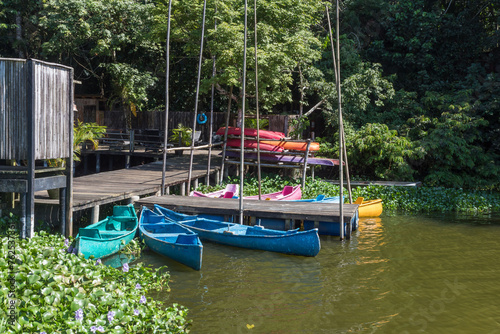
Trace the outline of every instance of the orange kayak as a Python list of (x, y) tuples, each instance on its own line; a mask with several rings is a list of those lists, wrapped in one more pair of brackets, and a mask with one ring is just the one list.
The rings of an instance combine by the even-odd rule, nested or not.
[[(271, 141), (261, 140), (260, 142), (265, 144), (274, 145), (277, 147), (280, 147), (285, 150), (304, 151), (306, 151), (307, 147), (307, 142), (305, 141), (288, 141), (284, 140), (278, 141)], [(311, 142), (309, 149), (309, 151), (318, 151), (320, 146), (318, 142)]]

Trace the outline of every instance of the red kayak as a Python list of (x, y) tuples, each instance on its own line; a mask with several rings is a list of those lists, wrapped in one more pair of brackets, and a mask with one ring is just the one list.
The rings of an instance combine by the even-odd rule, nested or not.
[[(261, 141), (261, 145), (263, 144), (267, 144), (274, 145), (278, 147), (281, 147), (286, 150), (302, 151), (306, 151), (307, 147), (307, 142), (305, 141), (290, 141), (282, 140), (278, 142), (279, 141), (267, 141), (263, 140), (265, 141)], [(320, 147), (319, 143), (317, 142), (311, 142), (309, 147), (309, 151), (318, 151)]]
[[(282, 147), (278, 146), (264, 143), (260, 143), (260, 150), (265, 151), (281, 152), (285, 149)], [(240, 139), (236, 138), (231, 138), (227, 140), (227, 146), (232, 147), (240, 147), (241, 141)], [(255, 140), (245, 140), (244, 143), (244, 147), (257, 149), (257, 141)]]
[[(281, 132), (272, 131), (264, 130), (259, 130), (259, 138), (266, 139), (280, 139), (285, 138), (285, 134)], [(228, 127), (228, 135), (240, 136), (241, 134), (241, 128), (233, 127)], [(249, 128), (245, 128), (245, 136), (253, 137), (257, 137), (257, 129)], [(225, 127), (222, 127), (217, 130), (216, 134), (218, 135), (222, 135), (222, 137), (225, 133)]]

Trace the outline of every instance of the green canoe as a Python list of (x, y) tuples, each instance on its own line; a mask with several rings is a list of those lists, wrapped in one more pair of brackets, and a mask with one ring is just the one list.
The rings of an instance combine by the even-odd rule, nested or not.
[(114, 254), (126, 246), (134, 237), (136, 233), (138, 225), (138, 219), (132, 204), (124, 206), (115, 206), (113, 209), (113, 216), (109, 216), (103, 220), (84, 228), (80, 228), (79, 233), (76, 238), (76, 243), (75, 247), (79, 253), (83, 254), (86, 259), (93, 255), (96, 258), (102, 258)]

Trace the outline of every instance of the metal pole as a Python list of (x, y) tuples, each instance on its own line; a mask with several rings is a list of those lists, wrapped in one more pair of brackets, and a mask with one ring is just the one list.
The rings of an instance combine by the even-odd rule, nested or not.
[(244, 211), (243, 202), (243, 190), (244, 168), (244, 144), (245, 116), (245, 112), (246, 78), (246, 63), (247, 41), (247, 0), (245, 0), (244, 17), (244, 50), (243, 59), (242, 98), (242, 109), (241, 132), (241, 142), (240, 147), (241, 151), (240, 160), (240, 185), (239, 208), (239, 218), (240, 224), (243, 224), (243, 209)]
[(344, 239), (344, 226), (343, 203), (343, 149), (343, 122), (342, 113), (341, 90), (340, 67), (340, 54), (339, 50), (340, 46), (339, 39), (339, 0), (336, 0), (336, 38), (337, 66), (337, 75), (336, 79), (337, 85), (338, 102), (339, 122), (339, 170), (340, 178), (339, 176), (340, 190), (339, 212), (340, 218), (340, 240)]
[(165, 94), (166, 96), (165, 119), (164, 140), (163, 157), (162, 172), (161, 195), (165, 195), (165, 187), (166, 165), (167, 154), (168, 134), (168, 129), (169, 107), (169, 66), (170, 58), (169, 60), (170, 46), (169, 48), (170, 42), (170, 38), (171, 16), (171, 8), (172, 0), (169, 1), (168, 16), (167, 34), (166, 47), (166, 90)]
[(204, 2), (203, 8), (202, 25), (202, 29), (200, 47), (198, 70), (197, 85), (196, 90), (195, 105), (194, 118), (192, 130), (192, 138), (190, 156), (190, 161), (188, 177), (187, 186), (187, 193), (189, 194), (191, 186), (192, 168), (193, 164), (194, 148), (194, 140), (195, 136), (197, 119), (199, 98), (199, 93), (201, 77), (202, 59), (204, 40), (205, 21), (206, 13), (206, 0)]
[[(254, 38), (255, 60), (255, 85), (256, 107), (257, 134), (257, 153), (258, 175), (258, 197), (260, 201), (262, 194), (261, 187), (261, 167), (260, 144), (260, 128), (259, 104), (258, 83), (258, 66), (257, 43), (257, 0), (254, 0)], [(260, 220), (259, 223), (260, 226)]]
[[(211, 89), (211, 107), (210, 111), (209, 134), (209, 140), (208, 159), (207, 168), (206, 185), (209, 186), (210, 184), (210, 173), (211, 165), (212, 143), (213, 120), (214, 106), (214, 100), (215, 86), (216, 85), (212, 84)], [(213, 59), (212, 78), (215, 77), (216, 73), (216, 58), (214, 54)], [(217, 22), (215, 17), (214, 26), (214, 30), (218, 29), (217, 28)], [(217, 11), (216, 7), (215, 9), (215, 13)]]
[[(337, 0), (336, 39), (336, 45), (337, 43), (336, 51), (333, 42), (333, 37), (331, 27), (330, 17), (328, 7), (329, 6), (325, 5), (327, 16), (329, 28), (329, 33), (332, 51), (333, 62), (334, 66), (336, 83), (338, 98), (339, 124), (339, 179), (340, 189), (339, 194), (340, 198), (339, 205), (339, 209), (340, 239), (343, 240), (344, 238), (343, 205), (343, 158), (344, 154), (343, 125), (341, 103), (340, 71), (339, 34), (339, 4), (338, 0)], [(335, 60), (338, 59), (338, 62)]]

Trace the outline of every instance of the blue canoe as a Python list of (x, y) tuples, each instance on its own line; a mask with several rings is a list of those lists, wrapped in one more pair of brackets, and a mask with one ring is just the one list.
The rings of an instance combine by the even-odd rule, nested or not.
[[(317, 222), (309, 220), (304, 220), (303, 223), (304, 230), (309, 230), (317, 228), (319, 235), (331, 235), (336, 236), (340, 235), (340, 222), (333, 222), (321, 221)], [(289, 219), (271, 218), (266, 218), (256, 217), (256, 221), (259, 221), (261, 225), (269, 229), (272, 229), (284, 231), (289, 230), (294, 228), (295, 222)], [(307, 199), (293, 200), (289, 202), (321, 203), (322, 204), (337, 204), (338, 206), (340, 196), (328, 197), (324, 195), (319, 195), (313, 199)], [(357, 230), (359, 221), (358, 214), (356, 214), (351, 221), (351, 226), (352, 230)], [(344, 234), (348, 235), (348, 225), (344, 224)]]
[(316, 198), (312, 199), (308, 199), (292, 200), (295, 202), (308, 202), (327, 203), (339, 203), (340, 196), (328, 197), (327, 197), (324, 195), (318, 195)]
[(139, 223), (140, 236), (145, 242), (150, 249), (157, 253), (172, 259), (196, 270), (200, 270), (202, 265), (202, 257), (203, 247), (197, 234), (181, 225), (174, 222), (166, 222), (165, 217), (143, 207)]
[(84, 228), (80, 228), (76, 240), (75, 248), (86, 258), (93, 256), (96, 258), (101, 258), (109, 256), (116, 253), (126, 246), (134, 237), (136, 233), (138, 225), (138, 219), (132, 204), (124, 206), (114, 206), (113, 211), (113, 215), (106, 218), (105, 219)]
[[(340, 235), (340, 222), (323, 222), (321, 221), (317, 222), (308, 220), (304, 220), (303, 225), (305, 230), (317, 228), (320, 235), (332, 235), (336, 236)], [(311, 199), (299, 200), (305, 202), (312, 202), (326, 204), (332, 204), (339, 203), (340, 196), (330, 197), (326, 197), (323, 195), (318, 195), (316, 199)], [(357, 212), (351, 220), (351, 226), (352, 230), (357, 230), (359, 218)], [(344, 223), (344, 235), (350, 234), (348, 230), (348, 225)]]
[(293, 255), (310, 256), (316, 256), (319, 252), (321, 247), (317, 229), (313, 229), (308, 231), (300, 231), (296, 230), (282, 231), (267, 229), (261, 226), (249, 226), (200, 218), (190, 219), (186, 216), (165, 208), (156, 205), (155, 210), (163, 215), (168, 219), (177, 222), (195, 232), (203, 239), (222, 244), (241, 248), (254, 249), (276, 252)]

